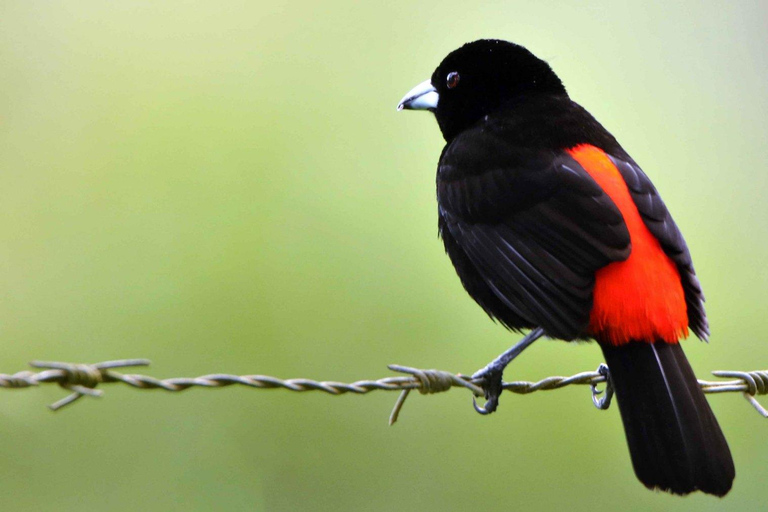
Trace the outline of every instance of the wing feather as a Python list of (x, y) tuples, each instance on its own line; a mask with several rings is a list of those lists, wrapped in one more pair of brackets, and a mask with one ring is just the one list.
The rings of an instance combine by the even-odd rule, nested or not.
[(567, 154), (535, 153), (509, 150), (502, 141), (480, 130), (462, 134), (443, 152), (438, 173), (438, 198), (440, 207), (441, 231), (446, 247), (467, 289), (488, 314), (513, 328), (541, 326), (549, 336), (571, 340), (582, 335), (589, 321), (595, 272), (609, 263), (626, 259), (631, 249), (629, 235), (620, 211), (577, 161)]

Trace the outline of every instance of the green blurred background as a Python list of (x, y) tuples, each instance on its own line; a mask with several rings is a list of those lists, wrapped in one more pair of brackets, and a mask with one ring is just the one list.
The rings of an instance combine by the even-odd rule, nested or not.
[[(0, 2), (0, 270), (1, 372), (21, 371), (31, 359), (89, 362), (126, 357), (150, 357), (156, 377), (191, 376), (214, 372), (253, 373), (346, 381), (387, 376), (388, 362), (471, 373), (517, 339), (490, 321), (464, 293), (436, 236), (434, 173), (442, 139), (431, 115), (395, 112), (401, 95), (429, 76), (444, 55), (466, 41), (491, 36), (517, 41), (549, 61), (576, 99), (608, 127), (655, 181), (687, 238), (707, 294), (712, 343), (686, 342), (688, 356), (701, 378), (713, 369), (768, 368), (768, 319), (766, 127), (768, 116), (768, 9), (762, 1), (680, 2), (459, 2), (11, 2)], [(683, 499), (646, 491), (633, 476), (617, 409), (596, 412), (585, 387), (529, 396), (504, 396), (499, 413), (487, 418), (473, 413), (467, 392), (411, 397), (396, 428), (386, 422), (395, 394), (338, 397), (233, 388), (169, 394), (110, 387), (102, 400), (87, 399), (55, 415), (44, 408), (64, 393), (55, 387), (0, 393), (0, 506), (23, 510), (238, 510), (277, 511), (488, 510), (577, 511), (608, 510), (765, 510), (768, 426), (738, 394), (711, 397), (737, 463), (736, 487), (724, 501), (698, 495)], [(533, 379), (594, 369), (601, 360), (597, 346), (543, 342), (512, 366), (506, 378)]]

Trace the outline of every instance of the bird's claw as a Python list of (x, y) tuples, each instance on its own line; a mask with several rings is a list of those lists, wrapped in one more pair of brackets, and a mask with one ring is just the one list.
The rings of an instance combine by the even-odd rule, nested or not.
[(483, 381), (480, 385), (484, 391), (484, 395), (486, 399), (486, 403), (482, 407), (478, 405), (474, 396), (473, 399), (473, 407), (479, 414), (486, 415), (492, 413), (497, 409), (502, 388), (502, 382), (503, 368), (501, 370), (488, 366), (472, 375), (472, 379), (482, 379)]
[(544, 331), (540, 326), (530, 332), (519, 342), (499, 356), (482, 369), (476, 372), (472, 375), (472, 379), (475, 383), (480, 385), (484, 391), (486, 403), (483, 407), (478, 406), (473, 397), (474, 408), (477, 412), (484, 415), (490, 414), (496, 410), (498, 406), (499, 397), (503, 388), (502, 382), (502, 378), (504, 370), (510, 362), (514, 359), (527, 347), (544, 335)]
[(487, 400), (485, 405), (482, 407), (478, 405), (475, 397), (472, 398), (474, 408), (479, 414), (483, 415), (487, 415), (495, 411), (498, 405), (498, 396)]
[(604, 392), (597, 389), (597, 385), (592, 383), (591, 387), (593, 404), (600, 410), (606, 410), (609, 408), (614, 392), (609, 369), (607, 365), (601, 363), (596, 371), (606, 379), (605, 396), (600, 398), (600, 395)]

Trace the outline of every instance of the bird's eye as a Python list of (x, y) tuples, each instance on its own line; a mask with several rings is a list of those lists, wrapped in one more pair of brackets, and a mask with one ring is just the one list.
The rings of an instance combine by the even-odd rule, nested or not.
[(447, 86), (450, 90), (451, 89), (455, 88), (459, 83), (460, 79), (460, 77), (459, 73), (454, 71), (455, 72), (448, 73), (446, 83), (447, 81)]

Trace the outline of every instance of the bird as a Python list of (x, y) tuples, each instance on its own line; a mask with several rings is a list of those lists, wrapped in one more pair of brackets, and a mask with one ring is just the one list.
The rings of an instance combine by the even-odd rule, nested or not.
[(496, 410), (504, 367), (538, 338), (596, 341), (602, 351), (618, 404), (635, 476), (648, 488), (683, 495), (697, 491), (722, 497), (730, 491), (736, 472), (728, 444), (679, 342), (692, 332), (706, 342), (709, 332), (702, 290), (684, 237), (650, 179), (608, 131), (594, 117), (572, 99), (549, 64), (518, 44), (496, 39), (482, 39), (465, 44), (447, 55), (428, 79), (407, 92), (397, 110), (424, 110), (433, 113), (445, 141), (437, 167), (438, 233), (465, 290), (490, 317), (515, 333), (530, 330), (523, 340), (473, 376), (483, 379), (487, 402), (478, 412), (487, 413)]

